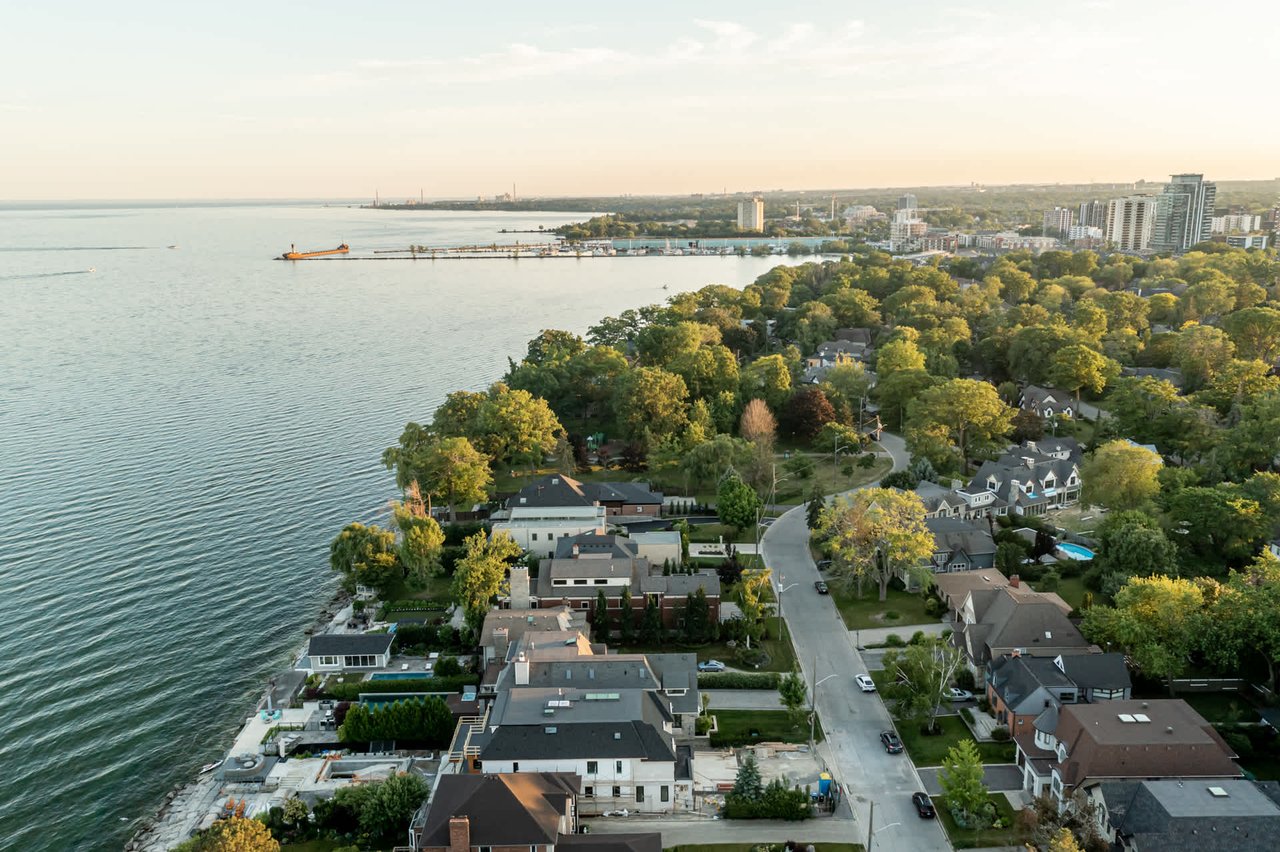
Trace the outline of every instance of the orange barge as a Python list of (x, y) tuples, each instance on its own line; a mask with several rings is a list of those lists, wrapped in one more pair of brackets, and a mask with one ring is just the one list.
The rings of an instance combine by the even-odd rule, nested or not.
[(307, 252), (298, 252), (292, 244), (290, 251), (283, 254), (277, 259), (286, 260), (298, 260), (337, 255), (349, 254), (350, 249), (346, 243), (342, 243), (336, 249)]

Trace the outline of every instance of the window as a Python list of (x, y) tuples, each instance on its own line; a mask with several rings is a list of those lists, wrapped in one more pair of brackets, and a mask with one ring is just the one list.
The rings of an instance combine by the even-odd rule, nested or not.
[(594, 798), (594, 786), (585, 786), (584, 789), (584, 798)]
[(538, 534), (536, 533), (532, 533), (531, 536), (531, 540), (533, 541), (537, 541), (538, 539)]
[(669, 788), (666, 784), (660, 787), (660, 801), (666, 804), (669, 800)]
[(643, 507), (641, 506), (636, 506), (636, 513), (639, 514), (643, 512)]
[(339, 661), (337, 656), (321, 656), (319, 659), (319, 666), (338, 666)]
[(513, 762), (512, 767), (512, 772), (519, 772), (519, 763), (517, 762)]
[(593, 775), (598, 774), (598, 761), (587, 761), (586, 771), (588, 775)]
[(594, 579), (594, 585), (607, 585), (607, 579)]
[(588, 580), (584, 578), (580, 579), (575, 578), (573, 581), (573, 585), (587, 585)]
[(617, 799), (621, 797), (621, 787), (616, 785), (612, 787), (612, 798)]
[(635, 801), (638, 803), (644, 803), (644, 787), (638, 785), (635, 789)]
[(615, 773), (620, 775), (623, 771), (623, 763), (620, 759), (615, 762)]

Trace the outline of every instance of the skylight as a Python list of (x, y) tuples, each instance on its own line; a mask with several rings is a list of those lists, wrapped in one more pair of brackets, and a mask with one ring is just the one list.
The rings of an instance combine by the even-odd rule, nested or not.
[(1134, 716), (1129, 714), (1118, 714), (1118, 719), (1123, 723), (1134, 723), (1136, 720)]

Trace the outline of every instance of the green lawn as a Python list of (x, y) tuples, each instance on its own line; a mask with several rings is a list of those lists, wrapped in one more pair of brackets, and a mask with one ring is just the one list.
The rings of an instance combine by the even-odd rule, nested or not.
[[(789, 672), (797, 665), (787, 626), (784, 621), (782, 638), (771, 636), (759, 643), (753, 643), (752, 648), (762, 647), (769, 656), (769, 661), (757, 669), (737, 662), (735, 649), (731, 649), (723, 641), (694, 646), (676, 642), (669, 642), (658, 645), (646, 645), (638, 643), (624, 644), (614, 639), (607, 644), (617, 653), (666, 653), (695, 652), (699, 662), (714, 659), (726, 663), (730, 668), (750, 671)], [(777, 623), (775, 618), (769, 618), (766, 623), (769, 630), (774, 632)]]
[[(917, 593), (910, 593), (890, 588), (885, 602), (879, 602), (878, 589), (871, 583), (864, 584), (864, 595), (860, 600), (856, 595), (856, 588), (847, 586), (842, 582), (832, 584), (832, 595), (848, 629), (860, 629), (930, 624), (938, 622), (939, 617), (927, 615), (924, 610), (925, 598)], [(904, 630), (903, 639), (909, 638), (911, 630)]]
[(960, 829), (956, 824), (945, 804), (945, 797), (934, 797), (935, 808), (940, 819), (953, 846), (958, 849), (1021, 846), (1030, 839), (1029, 832), (1019, 829), (1016, 824), (1016, 813), (1005, 796), (997, 794), (989, 796), (997, 810), (997, 821), (1002, 824), (1003, 828), (990, 828), (982, 830)]
[(1259, 718), (1255, 706), (1242, 695), (1235, 693), (1182, 693), (1177, 696), (1184, 700), (1211, 723), (1257, 722)]
[(719, 523), (691, 525), (689, 535), (691, 543), (714, 543), (721, 540), (739, 543), (754, 543), (755, 539), (754, 531), (749, 527), (739, 532), (727, 525)]
[[(782, 710), (716, 710), (712, 713), (717, 717), (718, 730), (724, 735), (731, 736), (739, 735), (747, 738), (765, 741), (796, 743), (808, 743), (809, 726), (807, 717), (794, 727), (788, 713)], [(820, 723), (815, 726), (815, 741), (822, 741), (823, 737)], [(751, 731), (757, 732), (755, 736), (751, 738)]]
[[(899, 733), (906, 749), (916, 766), (939, 766), (950, 748), (963, 740), (973, 740), (972, 735), (960, 716), (939, 716), (937, 722), (943, 733), (928, 737), (921, 733), (918, 726), (910, 722), (902, 722), (899, 726)], [(1014, 743), (975, 742), (983, 763), (1013, 763), (1015, 756)]]
[[(1085, 594), (1087, 590), (1084, 585), (1083, 578), (1079, 577), (1064, 578), (1060, 580), (1056, 593), (1061, 597), (1077, 611), (1081, 610)], [(1100, 594), (1094, 593), (1094, 602), (1099, 603)], [(1032, 583), (1033, 588), (1037, 585)]]
[[(887, 456), (877, 456), (874, 466), (866, 469), (859, 467), (855, 457), (841, 457), (837, 468), (833, 468), (831, 454), (803, 453), (815, 461), (815, 473), (805, 480), (791, 474), (789, 479), (779, 482), (774, 499), (774, 504), (795, 505), (808, 501), (815, 487), (824, 495), (837, 493), (876, 481), (888, 473), (893, 463)], [(852, 459), (853, 473), (847, 476), (843, 473), (843, 469)], [(784, 471), (785, 460), (779, 455), (778, 466), (780, 473)]]
[(411, 599), (422, 600), (433, 600), (445, 602), (450, 602), (450, 592), (451, 578), (445, 576), (425, 578), (423, 587), (419, 589), (409, 589), (403, 582), (399, 583), (388, 589), (383, 598), (390, 601)]

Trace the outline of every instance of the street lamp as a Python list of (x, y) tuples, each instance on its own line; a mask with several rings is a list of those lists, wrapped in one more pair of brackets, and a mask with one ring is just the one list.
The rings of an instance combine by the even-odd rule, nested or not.
[(782, 611), (782, 594), (787, 590), (799, 584), (794, 583), (783, 585), (785, 579), (785, 575), (779, 575), (777, 582), (777, 608), (778, 636), (781, 641), (782, 633), (783, 614)]
[[(833, 673), (815, 682), (814, 682), (810, 690), (810, 731), (809, 744), (810, 752), (813, 753), (815, 746), (816, 706), (816, 690), (823, 683), (837, 676), (838, 673)], [(811, 677), (816, 678), (816, 655), (815, 657)]]

